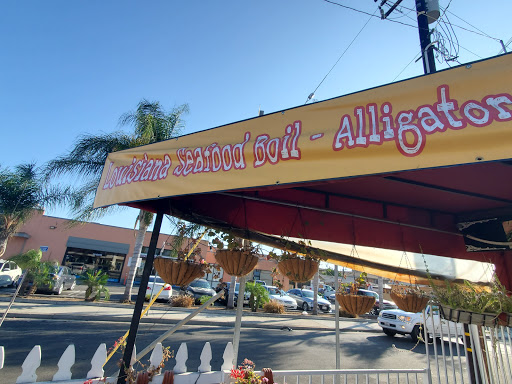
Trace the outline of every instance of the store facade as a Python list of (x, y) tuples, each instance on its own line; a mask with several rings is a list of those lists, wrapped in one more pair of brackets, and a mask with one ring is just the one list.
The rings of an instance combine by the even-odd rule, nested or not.
[[(87, 223), (71, 226), (71, 220), (44, 215), (44, 211), (38, 211), (20, 230), (16, 235), (9, 240), (3, 259), (8, 259), (17, 254), (25, 252), (31, 249), (40, 249), (43, 255), (42, 261), (50, 260), (62, 265), (69, 266), (74, 273), (79, 274), (88, 269), (102, 270), (109, 274), (110, 281), (125, 283), (132, 259), (135, 242), (134, 230), (130, 229), (94, 223)], [(270, 285), (273, 281), (271, 271), (276, 265), (275, 261), (261, 259), (256, 268), (248, 278), (263, 279)], [(171, 247), (172, 235), (162, 233), (158, 237), (156, 255), (171, 256)], [(201, 251), (201, 257), (208, 263), (215, 264), (215, 248), (203, 239), (198, 246)], [(230, 281), (231, 276), (221, 270), (208, 273), (204, 276), (214, 287), (221, 281)], [(141, 276), (145, 262), (145, 258), (151, 237), (151, 231), (145, 235), (141, 256), (137, 268), (136, 280)], [(285, 280), (281, 275), (281, 281)], [(289, 281), (286, 279), (286, 287)]]

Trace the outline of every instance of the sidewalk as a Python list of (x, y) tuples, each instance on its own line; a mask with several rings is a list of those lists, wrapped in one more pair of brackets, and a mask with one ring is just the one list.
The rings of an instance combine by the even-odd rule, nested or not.
[[(68, 320), (122, 322), (131, 322), (133, 311), (133, 305), (110, 302), (93, 303), (82, 301), (57, 300), (53, 299), (17, 298), (10, 310), (5, 321), (17, 318)], [(242, 320), (242, 327), (280, 329), (284, 327), (301, 330), (334, 331), (335, 327), (334, 315), (330, 314), (310, 315), (303, 315), (298, 311), (288, 312), (281, 315), (258, 312), (254, 313), (244, 309)], [(228, 310), (223, 307), (212, 307), (205, 310), (190, 320), (187, 324), (192, 325), (200, 325), (234, 327), (236, 310)], [(171, 307), (167, 305), (158, 305), (151, 308), (148, 314), (144, 316), (141, 322), (175, 324), (194, 312), (195, 308), (185, 308)], [(375, 319), (356, 319), (340, 318), (340, 332), (382, 332)], [(0, 296), (0, 315), (4, 313), (9, 303), (10, 297)]]

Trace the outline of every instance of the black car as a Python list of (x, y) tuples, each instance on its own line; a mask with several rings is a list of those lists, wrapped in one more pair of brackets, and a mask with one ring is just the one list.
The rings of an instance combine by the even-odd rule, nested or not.
[(187, 286), (185, 290), (194, 296), (195, 301), (196, 305), (200, 303), (200, 298), (203, 296), (207, 296), (212, 297), (217, 293), (212, 288), (210, 284), (207, 280), (203, 279), (196, 279)]

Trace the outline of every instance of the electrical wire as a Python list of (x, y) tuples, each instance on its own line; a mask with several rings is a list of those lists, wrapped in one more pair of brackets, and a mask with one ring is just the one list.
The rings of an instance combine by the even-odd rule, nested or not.
[[(486, 37), (499, 42), (501, 40), (500, 39), (493, 37), (482, 31), (468, 22), (464, 20), (450, 11), (448, 11), (448, 12), (467, 24), (476, 29), (476, 31), (471, 29), (465, 28), (459, 25), (453, 24), (451, 25), (453, 26), (471, 33)], [(405, 7), (407, 6), (402, 6), (402, 8), (404, 8), (408, 10), (414, 11), (419, 15), (417, 11), (411, 8)], [(445, 9), (446, 10), (450, 4), (451, 2), (448, 5)]]
[[(331, 68), (320, 82), (313, 92), (309, 94), (304, 104), (306, 104), (313, 98), (315, 94), (318, 89), (329, 75), (348, 50), (355, 41), (357, 38), (365, 28), (372, 18), (377, 10), (370, 16), (370, 17), (363, 26), (343, 52)], [(332, 3), (328, 0), (323, 0), (328, 2)]]
[(452, 15), (456, 17), (458, 19), (467, 24), (481, 33), (485, 36), (492, 39), (499, 41), (500, 39), (495, 38), (489, 35), (475, 26), (458, 16), (454, 13), (450, 11), (446, 11), (448, 12)]
[[(372, 15), (368, 12), (364, 11), (348, 6), (329, 0), (322, 0), (322, 1), (335, 5), (360, 13), (374, 17), (380, 20), (382, 20), (380, 16), (375, 15), (375, 11)], [(412, 25), (398, 21), (391, 19), (385, 19), (389, 21), (400, 24), (414, 28), (418, 28), (414, 25)]]
[[(395, 81), (409, 66), (411, 64), (418, 59), (418, 55), (419, 54), (415, 54), (415, 56), (413, 58), (400, 72), (392, 81), (392, 83), (395, 82)], [(421, 57), (421, 53), (420, 55), (419, 57)]]

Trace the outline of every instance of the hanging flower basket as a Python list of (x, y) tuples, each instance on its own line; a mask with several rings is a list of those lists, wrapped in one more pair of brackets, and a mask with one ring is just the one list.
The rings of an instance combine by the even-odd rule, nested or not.
[(256, 266), (258, 262), (258, 257), (249, 251), (245, 250), (235, 250), (221, 249), (216, 251), (215, 257), (217, 262), (224, 270), (228, 274), (232, 276), (242, 277), (250, 273)]
[(319, 268), (319, 261), (313, 259), (292, 257), (284, 260), (279, 261), (277, 267), (280, 273), (286, 276), (290, 280), (296, 282), (307, 282), (311, 280), (317, 272)]
[(445, 305), (439, 305), (440, 314), (443, 319), (455, 322), (467, 324), (473, 324), (482, 326), (495, 327), (497, 320), (498, 315), (490, 313), (480, 313), (468, 311), (460, 309), (456, 309)]
[(358, 316), (367, 313), (372, 309), (375, 304), (376, 299), (372, 296), (367, 296), (352, 294), (336, 293), (336, 299), (344, 311), (356, 316)]
[(179, 286), (186, 286), (195, 279), (204, 276), (204, 265), (194, 263), (187, 261), (174, 260), (166, 258), (158, 257), (154, 259), (154, 266), (158, 274), (167, 284)]
[(413, 292), (398, 292), (392, 290), (390, 293), (391, 298), (400, 309), (404, 311), (409, 312), (415, 313), (420, 312), (425, 309), (428, 302), (430, 298), (420, 294)]

